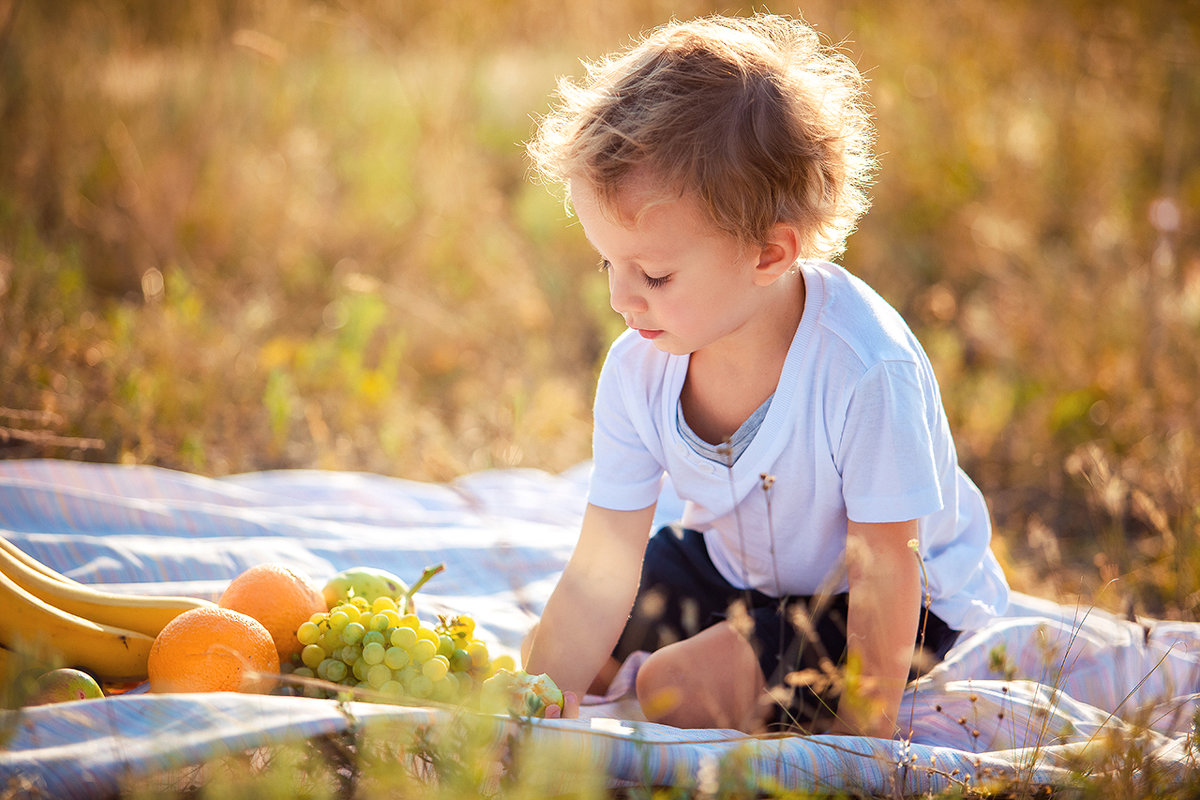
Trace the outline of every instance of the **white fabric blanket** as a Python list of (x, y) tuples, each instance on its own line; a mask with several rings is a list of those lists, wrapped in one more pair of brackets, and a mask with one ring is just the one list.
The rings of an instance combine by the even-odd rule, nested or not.
[[(412, 580), (429, 564), (447, 564), (423, 591), (427, 611), (471, 613), (493, 653), (515, 654), (524, 633), (537, 617), (571, 551), (585, 502), (586, 463), (559, 476), (533, 470), (485, 471), (444, 484), (417, 483), (374, 475), (315, 471), (275, 471), (212, 479), (155, 468), (31, 460), (0, 462), (0, 535), (76, 580), (104, 585), (111, 590), (216, 597), (230, 579), (252, 564), (271, 561), (298, 567), (319, 581), (345, 567), (368, 563)], [(732, 731), (682, 730), (644, 722), (628, 692), (639, 660), (631, 657), (607, 698), (588, 697), (581, 720), (536, 721), (519, 726), (524, 735), (563, 747), (575, 755), (560, 761), (567, 786), (576, 770), (600, 765), (612, 784), (699, 785), (735, 764), (741, 778), (763, 790), (785, 787), (810, 791), (919, 794), (990, 783), (1063, 784), (1074, 774), (1110, 769), (1114, 735), (1125, 753), (1135, 740), (1144, 753), (1141, 774), (1173, 782), (1195, 774), (1194, 727), (1200, 693), (1200, 624), (1154, 620), (1128, 621), (1075, 602), (1066, 604), (1018, 595), (1005, 619), (963, 635), (944, 662), (906, 694), (905, 712), (914, 734), (904, 741), (799, 736), (747, 737)], [(16, 781), (60, 797), (109, 795), (127, 781), (230, 753), (380, 723), (435, 727), (450, 718), (451, 710), (349, 703), (283, 696), (135, 694), (28, 710), (6, 716), (0, 737), (0, 788)], [(669, 521), (680, 505), (668, 489), (660, 503), (659, 521)], [(495, 737), (510, 735), (514, 721), (495, 718)]]

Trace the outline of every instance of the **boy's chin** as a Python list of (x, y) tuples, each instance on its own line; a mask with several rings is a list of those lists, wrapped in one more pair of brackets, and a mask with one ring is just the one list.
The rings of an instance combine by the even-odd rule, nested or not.
[(685, 346), (680, 343), (665, 336), (660, 336), (652, 341), (653, 346), (660, 351), (668, 354), (680, 356), (689, 355), (693, 352), (693, 349)]

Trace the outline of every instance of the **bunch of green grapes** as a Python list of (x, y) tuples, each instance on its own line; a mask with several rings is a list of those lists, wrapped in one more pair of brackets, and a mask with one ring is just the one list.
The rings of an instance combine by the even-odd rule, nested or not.
[[(402, 613), (394, 599), (383, 595), (370, 603), (358, 596), (332, 607), (327, 613), (316, 613), (296, 631), (297, 640), (304, 646), (291, 674), (369, 690), (383, 699), (396, 702), (429, 700), (457, 704), (471, 701), (482, 682), (499, 668), (512, 668), (512, 658), (504, 655), (492, 660), (485, 642), (474, 638), (475, 621), (467, 615), (441, 619), (432, 627), (422, 622), (415, 613)], [(311, 686), (305, 693), (316, 696), (334, 695)]]

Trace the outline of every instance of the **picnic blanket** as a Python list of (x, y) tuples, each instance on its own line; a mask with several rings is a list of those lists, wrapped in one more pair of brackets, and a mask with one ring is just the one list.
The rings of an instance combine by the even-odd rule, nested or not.
[[(1006, 617), (961, 637), (944, 662), (906, 692), (904, 713), (913, 734), (901, 740), (799, 735), (748, 736), (729, 730), (685, 730), (647, 723), (629, 692), (640, 658), (631, 656), (606, 697), (588, 697), (579, 720), (517, 720), (476, 715), (495, 742), (519, 732), (535, 743), (556, 747), (555, 768), (564, 787), (585, 770), (601, 769), (611, 785), (689, 786), (703, 790), (733, 766), (748, 789), (907, 796), (993, 784), (1062, 785), (1081, 773), (1114, 768), (1106, 758), (1113, 738), (1136, 743), (1157, 780), (1182, 780), (1196, 769), (1194, 724), (1200, 701), (1200, 624), (1159, 620), (1126, 620), (1087, 605), (1017, 595)], [(346, 567), (367, 563), (413, 579), (425, 566), (444, 561), (447, 569), (422, 590), (427, 613), (472, 613), (492, 652), (516, 654), (522, 636), (537, 618), (572, 549), (585, 504), (587, 463), (559, 475), (526, 469), (482, 471), (439, 485), (368, 474), (296, 470), (261, 472), (214, 479), (158, 468), (41, 460), (0, 461), (0, 534), (67, 576), (112, 590), (217, 597), (230, 579), (257, 562), (283, 562), (321, 580)], [(106, 797), (134, 780), (234, 753), (384, 725), (433, 730), (461, 714), (453, 709), (244, 694), (158, 695), (134, 691), (121, 696), (7, 712), (0, 728), (0, 787), (23, 786), (53, 797)], [(677, 514), (681, 505), (667, 485), (657, 512), (661, 523)]]

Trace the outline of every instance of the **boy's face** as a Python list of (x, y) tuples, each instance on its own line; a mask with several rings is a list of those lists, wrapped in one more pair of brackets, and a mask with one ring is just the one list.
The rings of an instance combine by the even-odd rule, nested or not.
[(599, 253), (608, 276), (611, 307), (624, 318), (625, 324), (653, 342), (660, 350), (675, 354), (691, 354), (734, 338), (754, 316), (764, 298), (753, 267), (758, 263), (758, 249), (742, 245), (733, 237), (715, 227), (694, 197), (688, 194), (665, 200), (656, 199), (649, 181), (632, 180), (620, 196), (620, 220), (603, 211), (591, 186), (577, 179), (570, 184), (573, 207), (588, 239)]

